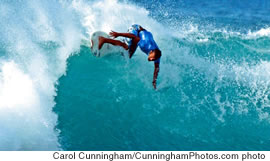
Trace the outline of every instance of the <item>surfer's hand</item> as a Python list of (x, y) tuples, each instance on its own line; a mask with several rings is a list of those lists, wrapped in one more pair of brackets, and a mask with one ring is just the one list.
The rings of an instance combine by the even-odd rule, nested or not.
[(110, 35), (111, 36), (114, 38), (117, 38), (119, 36), (117, 32), (112, 31), (109, 33)]
[(152, 83), (152, 84), (155, 90), (156, 88), (156, 81), (155, 79)]

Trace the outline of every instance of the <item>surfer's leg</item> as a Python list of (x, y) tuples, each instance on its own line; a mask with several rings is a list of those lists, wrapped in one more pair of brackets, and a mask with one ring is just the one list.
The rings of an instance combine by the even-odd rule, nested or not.
[(111, 39), (100, 36), (99, 39), (99, 47), (98, 45), (99, 49), (101, 49), (104, 43), (108, 43), (116, 46), (120, 46), (127, 50), (129, 49), (127, 48), (129, 48), (127, 44), (118, 40)]

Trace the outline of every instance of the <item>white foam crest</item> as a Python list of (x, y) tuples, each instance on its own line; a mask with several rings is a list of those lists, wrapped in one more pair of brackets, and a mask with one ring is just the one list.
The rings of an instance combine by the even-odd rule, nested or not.
[[(211, 40), (217, 36), (222, 36), (222, 38), (226, 39), (235, 38), (235, 37), (243, 39), (256, 39), (264, 37), (270, 37), (270, 27), (266, 27), (259, 29), (255, 31), (248, 30), (248, 32), (244, 32), (231, 30), (227, 28), (216, 28), (210, 25), (208, 26), (199, 27), (199, 25), (195, 23), (188, 22), (180, 25), (177, 30), (173, 29), (172, 28), (173, 31), (171, 35), (180, 39), (183, 39), (188, 41), (192, 43), (194, 43), (194, 41), (198, 43), (207, 43)], [(264, 50), (256, 49), (256, 50), (264, 52), (269, 52), (268, 50)]]
[[(4, 45), (8, 46), (5, 59), (0, 59), (0, 150), (59, 150), (58, 136), (58, 132), (55, 128), (57, 121), (57, 115), (51, 109), (55, 105), (54, 98), (56, 94), (55, 84), (60, 76), (64, 74), (66, 70), (66, 61), (71, 53), (79, 49), (81, 36), (80, 29), (73, 21), (72, 17), (65, 18), (71, 14), (69, 10), (64, 8), (56, 1), (48, 3), (40, 1), (28, 1), (27, 3), (19, 4), (4, 4), (8, 8), (19, 12), (15, 14), (5, 13), (5, 16), (9, 16), (9, 21), (5, 22), (7, 26), (1, 26), (0, 34), (6, 41)], [(52, 4), (57, 13), (53, 13), (47, 10)], [(24, 9), (20, 10), (20, 4)]]
[(263, 28), (257, 31), (255, 31), (253, 32), (249, 31), (246, 37), (250, 39), (262, 37), (270, 37), (270, 28)]
[(226, 28), (220, 29), (215, 29), (210, 32), (215, 33), (221, 33), (223, 34), (225, 38), (234, 37), (239, 37), (245, 39), (257, 39), (263, 37), (270, 37), (270, 28), (268, 27), (264, 28), (262, 28), (258, 30), (254, 31), (249, 30), (247, 33), (244, 33), (239, 31), (235, 31), (224, 29)]

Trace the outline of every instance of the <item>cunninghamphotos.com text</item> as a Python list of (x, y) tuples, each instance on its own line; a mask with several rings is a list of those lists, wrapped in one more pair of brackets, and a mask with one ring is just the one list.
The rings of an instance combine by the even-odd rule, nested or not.
[(174, 160), (212, 160), (216, 159), (227, 160), (239, 160), (243, 161), (248, 160), (264, 160), (266, 157), (266, 155), (262, 153), (244, 152), (240, 153), (234, 152), (229, 153), (223, 152), (225, 153), (205, 152), (152, 152), (54, 152), (53, 155), (53, 159), (59, 160), (60, 159), (82, 159), (82, 160), (86, 159), (97, 160), (99, 159), (111, 161), (116, 160), (131, 160), (135, 159), (140, 160), (144, 160), (146, 159), (157, 160), (155, 159), (167, 161)]

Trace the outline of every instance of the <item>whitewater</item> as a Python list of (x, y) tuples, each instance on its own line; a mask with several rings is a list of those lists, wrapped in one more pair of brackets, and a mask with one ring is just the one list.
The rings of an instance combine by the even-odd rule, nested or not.
[[(259, 4), (227, 2), (172, 1), (128, 1), (106, 0), (97, 1), (75, 0), (61, 0), (39, 1), (35, 0), (9, 1), (0, 1), (0, 150), (269, 150), (270, 136), (270, 91), (270, 33), (269, 4), (266, 0)], [(162, 52), (159, 77), (156, 92), (152, 87), (153, 64), (148, 61), (145, 55), (138, 49), (132, 59), (114, 55), (103, 58), (95, 58), (88, 47), (81, 42), (89, 40), (91, 33), (98, 31), (110, 32), (111, 30), (125, 32), (135, 22), (152, 32)]]

